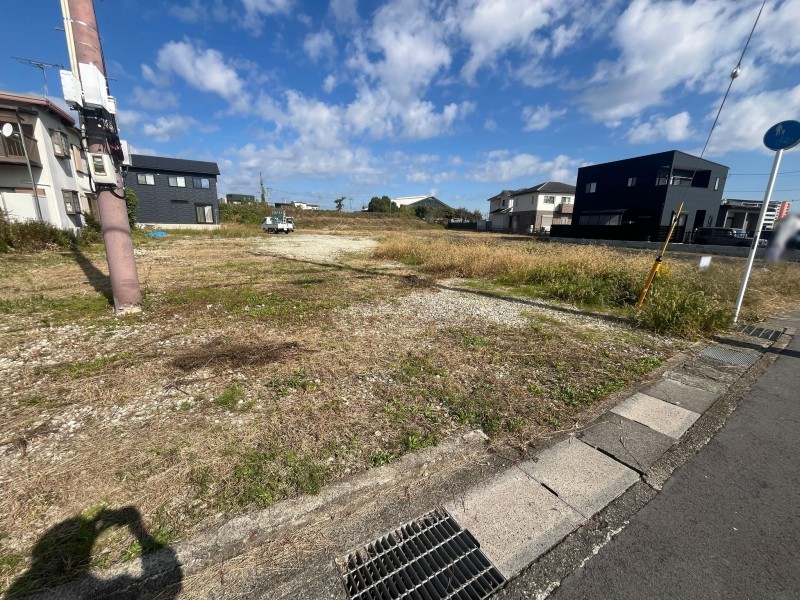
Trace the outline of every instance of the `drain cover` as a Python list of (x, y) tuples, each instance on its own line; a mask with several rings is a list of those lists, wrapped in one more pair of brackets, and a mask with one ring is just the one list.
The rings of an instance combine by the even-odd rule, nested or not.
[(350, 599), (392, 600), (396, 599), (431, 600), (458, 599), (486, 599), (506, 581), (485, 556), (471, 534), (460, 527), (449, 514), (442, 510), (437, 510), (405, 525), (348, 556), (343, 579)]
[(717, 346), (709, 346), (702, 351), (699, 355), (709, 358), (735, 365), (744, 366), (750, 366), (756, 362), (757, 357), (751, 354)]
[(754, 326), (749, 326), (747, 325), (742, 327), (739, 331), (744, 334), (773, 342), (777, 340), (784, 331), (785, 330), (776, 330), (761, 328)]

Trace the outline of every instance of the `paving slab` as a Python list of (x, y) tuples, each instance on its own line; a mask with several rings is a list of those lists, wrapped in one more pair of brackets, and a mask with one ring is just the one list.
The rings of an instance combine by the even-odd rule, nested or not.
[(563, 500), (587, 518), (591, 516), (621, 494), (638, 480), (638, 474), (624, 465), (575, 438), (568, 438), (543, 452), (534, 459), (521, 463), (520, 468), (550, 488)]
[(679, 439), (698, 418), (699, 414), (681, 407), (665, 402), (642, 393), (638, 393), (610, 410), (612, 412), (642, 424), (675, 439)]
[(614, 413), (608, 412), (576, 436), (582, 441), (609, 454), (619, 461), (640, 472), (644, 472), (651, 467), (653, 463), (661, 457), (664, 452), (675, 443), (674, 439), (637, 422), (633, 421)]
[(665, 372), (662, 377), (672, 379), (693, 387), (716, 393), (723, 394), (730, 388), (728, 382), (719, 381), (688, 371), (682, 364), (679, 368)]
[(512, 468), (486, 483), (471, 489), (464, 495), (445, 505), (446, 509), (464, 529), (469, 530), (479, 543), (485, 554), (507, 579), (513, 577), (566, 536), (584, 520), (583, 516), (520, 469)]
[(687, 373), (700, 377), (704, 377), (717, 383), (729, 386), (739, 379), (741, 376), (749, 367), (733, 365), (724, 362), (701, 356), (699, 356), (687, 362), (682, 366), (682, 370)]
[(674, 379), (663, 378), (652, 386), (642, 391), (647, 395), (687, 409), (700, 414), (704, 413), (722, 394), (696, 387)]

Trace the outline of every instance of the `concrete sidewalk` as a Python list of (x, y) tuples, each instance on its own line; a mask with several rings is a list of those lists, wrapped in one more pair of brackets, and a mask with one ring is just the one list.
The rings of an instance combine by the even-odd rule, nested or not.
[[(669, 362), (650, 383), (598, 416), (590, 425), (521, 462), (486, 452), (483, 436), (478, 433), (408, 456), (395, 464), (372, 470), (357, 479), (328, 487), (318, 496), (285, 503), (270, 510), (236, 519), (175, 549), (183, 575), (182, 590), (172, 590), (167, 597), (252, 598), (370, 598), (415, 597), (444, 598), (457, 597), (484, 598), (504, 587), (498, 595), (511, 598), (542, 597), (613, 536), (630, 515), (655, 498), (674, 470), (708, 442), (736, 405), (743, 392), (767, 369), (795, 331), (783, 332), (787, 324), (776, 324), (774, 331), (751, 330), (727, 335)], [(91, 583), (79, 582), (37, 597), (92, 598)], [(137, 564), (105, 574), (105, 578), (122, 577), (141, 568)], [(129, 590), (117, 597), (145, 597)]]

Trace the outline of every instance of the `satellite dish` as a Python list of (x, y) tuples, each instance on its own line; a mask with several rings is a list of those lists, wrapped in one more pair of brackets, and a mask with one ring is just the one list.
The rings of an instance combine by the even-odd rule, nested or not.
[(9, 137), (12, 135), (13, 131), (13, 127), (11, 123), (5, 123), (2, 128), (2, 133), (4, 137)]

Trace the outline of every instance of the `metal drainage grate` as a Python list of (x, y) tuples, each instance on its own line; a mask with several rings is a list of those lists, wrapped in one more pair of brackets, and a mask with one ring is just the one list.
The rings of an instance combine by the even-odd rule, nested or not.
[(702, 351), (699, 355), (709, 358), (735, 365), (746, 366), (750, 366), (756, 362), (758, 357), (751, 354), (717, 346), (709, 346)]
[(343, 579), (350, 599), (392, 600), (397, 599), (430, 600), (461, 599), (486, 599), (506, 581), (485, 556), (470, 533), (462, 529), (448, 513), (439, 509), (401, 527), (348, 556)]
[(755, 337), (773, 342), (777, 340), (784, 331), (783, 329), (777, 330), (767, 329), (749, 325), (745, 325), (738, 331), (746, 335)]

